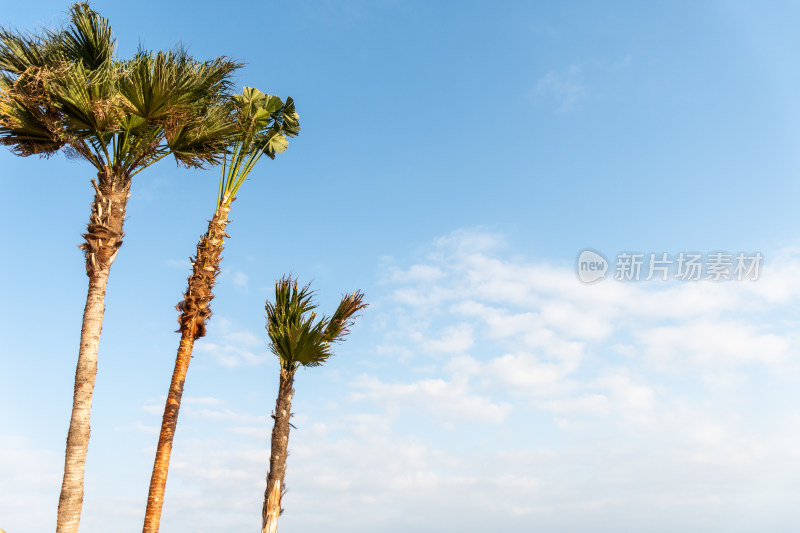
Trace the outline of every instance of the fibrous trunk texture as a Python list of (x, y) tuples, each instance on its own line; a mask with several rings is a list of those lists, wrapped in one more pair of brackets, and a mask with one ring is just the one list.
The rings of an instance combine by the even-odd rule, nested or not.
[(158, 533), (170, 458), (183, 390), (195, 340), (205, 335), (207, 321), (211, 315), (210, 303), (213, 298), (212, 290), (219, 272), (219, 265), (225, 237), (225, 229), (228, 223), (229, 207), (219, 208), (210, 222), (207, 233), (201, 238), (197, 246), (197, 253), (192, 264), (193, 268), (183, 300), (176, 307), (180, 311), (179, 320), (181, 337), (174, 370), (165, 407), (150, 486), (143, 530), (144, 533)]
[(66, 446), (64, 474), (57, 513), (57, 533), (78, 533), (84, 490), (84, 472), (90, 432), (90, 413), (97, 367), (97, 357), (104, 313), (105, 291), (111, 266), (122, 243), (124, 218), (131, 183), (130, 176), (117, 169), (109, 168), (98, 173), (97, 180), (92, 180), (95, 193), (90, 219), (82, 248), (84, 252), (89, 285), (81, 332), (79, 354), (75, 380), (72, 412)]
[(274, 415), (274, 424), (271, 441), (270, 469), (267, 478), (267, 484), (262, 512), (262, 533), (277, 533), (278, 519), (281, 512), (281, 500), (285, 487), (284, 483), (290, 427), (291, 409), (291, 404), (293, 393), (293, 372), (282, 368), (280, 378), (278, 395)]

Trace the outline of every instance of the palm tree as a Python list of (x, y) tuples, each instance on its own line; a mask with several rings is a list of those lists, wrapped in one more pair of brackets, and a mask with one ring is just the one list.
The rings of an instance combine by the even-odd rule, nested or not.
[(25, 34), (0, 28), (0, 143), (9, 146), (19, 156), (51, 156), (60, 150), (88, 161), (98, 173), (91, 182), (95, 192), (83, 248), (89, 285), (82, 325), (72, 411), (65, 455), (65, 468), (58, 510), (57, 533), (75, 533), (78, 529), (83, 497), (84, 472), (90, 429), (90, 414), (104, 310), (105, 291), (111, 266), (122, 243), (125, 213), (133, 175), (170, 154), (186, 167), (199, 167), (220, 162), (233, 127), (224, 104), (229, 93), (229, 76), (240, 65), (222, 58), (205, 62), (196, 61), (181, 50), (155, 54), (141, 49), (132, 60), (122, 61), (114, 56), (115, 43), (109, 22), (83, 3), (71, 6), (68, 26), (60, 30), (45, 30), (39, 34)]
[(341, 342), (354, 322), (354, 314), (369, 305), (363, 302), (363, 294), (359, 291), (342, 297), (340, 304), (330, 318), (324, 317), (316, 321), (315, 306), (312, 302), (313, 293), (308, 285), (298, 289), (297, 281), (285, 276), (276, 282), (275, 293), (275, 303), (266, 302), (268, 336), (271, 340), (270, 349), (280, 360), (280, 375), (271, 442), (270, 466), (262, 513), (262, 533), (277, 533), (278, 518), (281, 512), (281, 500), (283, 493), (289, 435), (294, 376), (299, 367), (318, 367), (333, 355), (331, 344)]
[(279, 97), (265, 94), (255, 88), (245, 87), (241, 95), (235, 95), (231, 102), (231, 112), (240, 129), (223, 164), (214, 215), (209, 222), (207, 232), (199, 239), (184, 299), (176, 306), (180, 313), (178, 321), (181, 335), (174, 370), (167, 397), (150, 485), (143, 529), (144, 533), (158, 533), (171, 452), (183, 390), (195, 340), (205, 335), (207, 322), (211, 315), (210, 302), (214, 298), (212, 290), (220, 271), (219, 266), (223, 249), (230, 206), (244, 181), (264, 153), (271, 159), (288, 148), (287, 136), (296, 136), (300, 130), (298, 116), (291, 96), (284, 103)]

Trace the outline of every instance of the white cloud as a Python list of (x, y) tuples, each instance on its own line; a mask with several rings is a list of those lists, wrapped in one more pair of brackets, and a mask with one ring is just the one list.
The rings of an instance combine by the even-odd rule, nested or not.
[(235, 329), (231, 323), (222, 317), (215, 317), (216, 327), (209, 330), (208, 336), (196, 342), (194, 351), (212, 356), (220, 365), (225, 367), (252, 366), (260, 365), (269, 359), (266, 336), (259, 337), (251, 331)]
[(780, 255), (775, 267), (759, 281), (716, 283), (705, 282), (625, 283), (610, 280), (591, 286), (580, 285), (571, 268), (504, 260), (495, 252), (487, 253), (483, 249), (495, 250), (503, 240), (481, 232), (471, 235), (462, 231), (436, 241), (425, 262), (412, 265), (409, 270), (426, 268), (445, 274), (433, 282), (397, 283), (394, 294), (417, 294), (418, 298), (407, 298), (402, 303), (420, 311), (407, 312), (398, 307), (396, 322), (402, 325), (404, 315), (437, 317), (458, 316), (457, 325), (433, 321), (409, 323), (410, 331), (395, 336), (422, 346), (438, 346), (443, 339), (454, 340), (453, 330), (469, 332), (469, 351), (475, 354), (494, 340), (493, 349), (502, 346), (538, 353), (547, 358), (569, 361), (574, 368), (590, 352), (597, 356), (609, 346), (631, 358), (644, 357), (656, 362), (702, 367), (711, 364), (738, 365), (755, 362), (774, 367), (788, 360), (800, 345), (792, 330), (791, 314), (778, 315), (782, 323), (775, 323), (774, 306), (783, 303), (773, 291), (773, 282), (785, 286), (788, 292), (800, 294), (800, 260), (789, 254)]
[(584, 393), (579, 396), (575, 397), (549, 401), (542, 404), (543, 408), (549, 411), (560, 414), (566, 414), (585, 413), (603, 415), (608, 415), (610, 411), (609, 399), (606, 395), (600, 394)]
[(394, 270), (391, 274), (391, 279), (396, 282), (431, 282), (439, 280), (443, 276), (443, 272), (438, 268), (434, 266), (424, 265), (414, 265), (407, 270)]
[[(318, 387), (341, 387), (333, 405), (325, 389), (298, 397), (290, 444), (282, 530), (361, 533), (418, 530), (467, 531), (717, 531), (791, 530), (799, 490), (794, 474), (800, 467), (800, 411), (791, 402), (799, 376), (796, 304), (800, 293), (800, 258), (791, 250), (767, 264), (760, 281), (749, 283), (618, 283), (610, 279), (589, 287), (578, 282), (570, 266), (513, 257), (503, 239), (489, 233), (461, 231), (436, 240), (423, 258), (383, 271), (384, 294), (376, 294), (375, 320), (392, 328), (380, 328), (374, 366), (340, 366), (341, 380), (316, 382)], [(214, 391), (184, 398), (161, 529), (202, 533), (258, 528), (266, 476), (273, 390), (233, 401)], [(56, 499), (62, 459), (60, 453), (40, 452), (31, 442), (0, 438), (0, 479), (9, 480), (0, 492), (0, 527), (44, 532), (52, 523), (16, 512)], [(130, 484), (142, 489), (113, 495), (90, 487), (83, 532), (100, 533), (116, 522), (120, 533), (131, 533), (139, 527), (148, 470), (152, 465), (152, 437), (146, 434), (138, 461), (144, 470)], [(267, 357), (266, 339), (221, 319), (210, 342), (219, 361), (242, 367), (231, 371), (249, 372), (247, 362)], [(134, 434), (156, 431), (165, 399), (156, 398), (125, 427)]]
[(246, 289), (248, 285), (248, 277), (245, 273), (238, 271), (232, 271), (233, 283), (235, 286)]
[(443, 328), (440, 337), (433, 339), (427, 339), (421, 343), (423, 348), (428, 351), (440, 353), (461, 353), (471, 348), (474, 342), (473, 337), (473, 330), (470, 324), (459, 324), (459, 325)]
[(191, 267), (192, 269), (191, 260), (188, 258), (179, 260), (175, 259), (166, 260), (165, 264), (171, 268), (178, 269), (187, 272), (187, 275), (191, 273)]
[[(738, 524), (748, 530), (759, 525), (748, 509), (753, 506), (771, 505), (771, 524), (791, 524), (793, 497), (798, 494), (791, 475), (800, 465), (800, 456), (796, 449), (798, 414), (777, 421), (789, 431), (766, 435), (745, 431), (740, 420), (679, 401), (660, 410), (651, 393), (633, 377), (618, 372), (590, 383), (605, 393), (581, 396), (570, 405), (549, 406), (566, 414), (580, 412), (582, 416), (608, 418), (618, 408), (631, 404), (631, 410), (648, 410), (657, 423), (631, 429), (574, 424), (564, 434), (568, 440), (556, 446), (542, 445), (540, 436), (511, 446), (495, 432), (489, 446), (441, 447), (395, 429), (392, 421), (379, 414), (342, 414), (323, 423), (310, 420), (291, 432), (282, 528), (307, 531), (324, 526), (331, 532), (403, 531), (429, 523), (442, 530), (480, 531), (496, 526), (511, 531), (527, 530), (534, 525), (549, 529), (584, 532), (592, 523), (612, 525), (624, 514), (627, 531), (673, 531), (681, 525), (720, 523), (728, 529)], [(264, 427), (251, 426), (245, 431), (233, 421), (224, 432), (176, 443), (163, 528), (189, 527), (201, 533), (227, 528), (242, 528), (259, 520), (268, 456)], [(238, 420), (255, 416), (238, 412)]]
[(57, 502), (63, 468), (63, 454), (42, 448), (42, 444), (20, 436), (0, 434), (0, 501), (0, 527), (11, 533), (18, 531), (44, 531), (52, 529), (55, 513), (32, 512), (32, 510), (40, 509), (42, 502)]
[(561, 71), (551, 71), (540, 77), (536, 84), (536, 94), (538, 98), (545, 98), (550, 99), (555, 103), (556, 111), (563, 112), (571, 111), (584, 96), (586, 92), (586, 88), (582, 79), (582, 67), (579, 65), (573, 65)]
[[(789, 490), (779, 464), (797, 464), (800, 458), (783, 433), (786, 423), (773, 421), (764, 429), (763, 409), (770, 409), (770, 420), (791, 416), (767, 406), (772, 389), (792, 390), (799, 373), (795, 358), (800, 352), (796, 314), (792, 312), (800, 293), (800, 258), (795, 251), (780, 252), (756, 282), (704, 283), (621, 283), (610, 279), (592, 286), (581, 285), (569, 267), (510, 258), (502, 240), (484, 232), (458, 232), (437, 240), (424, 258), (403, 270), (395, 265), (389, 287), (406, 297), (385, 309), (401, 327), (386, 338), (409, 367), (423, 363), (424, 355), (415, 347), (432, 345), (459, 327), (472, 334), (467, 351), (456, 351), (425, 380), (389, 383), (377, 376), (364, 376), (352, 386), (388, 413), (420, 408), (408, 398), (424, 394), (429, 415), (459, 418), (459, 405), (441, 391), (458, 389), (487, 403), (510, 406), (496, 447), (517, 446), (521, 454), (539, 458), (544, 451), (536, 442), (559, 442), (545, 461), (501, 463), (497, 455), (480, 459), (509, 487), (515, 487), (524, 498), (505, 497), (503, 512), (540, 526), (560, 512), (567, 512), (586, 527), (569, 527), (570, 520), (557, 522), (567, 530), (582, 530), (598, 521), (606, 523), (623, 509), (639, 509), (629, 520), (647, 529), (661, 515), (667, 531), (684, 528), (696, 515), (700, 523), (713, 517), (698, 510), (712, 508), (733, 517), (748, 502), (774, 498), (787, 503), (776, 511), (785, 520), (791, 510), (783, 491)], [(750, 486), (748, 476), (772, 479), (769, 485)], [(438, 272), (432, 277), (406, 276), (405, 272)], [(472, 472), (476, 484), (487, 483), (481, 472)], [(761, 434), (743, 430), (748, 425), (762, 427)], [(427, 320), (404, 321), (423, 314)], [(568, 465), (582, 465), (578, 473)]]
[(412, 406), (426, 414), (431, 414), (443, 420), (465, 420), (475, 422), (485, 421), (495, 423), (502, 422), (506, 417), (510, 408), (509, 404), (504, 402), (496, 403), (485, 397), (470, 393), (468, 381), (465, 377), (457, 377), (451, 380), (437, 379), (424, 379), (409, 383), (386, 383), (376, 378), (363, 375), (355, 379), (351, 385), (354, 390), (351, 396), (355, 401), (366, 400), (380, 405), (389, 411), (405, 410)]
[(641, 346), (641, 353), (646, 357), (652, 358), (662, 367), (673, 365), (707, 366), (716, 368), (736, 367), (746, 363), (761, 363), (768, 366), (776, 366), (786, 361), (798, 345), (795, 334), (778, 335), (761, 331), (765, 326), (757, 326), (741, 321), (712, 321), (700, 320), (673, 326), (657, 326), (634, 333)]
[(516, 354), (506, 354), (489, 360), (485, 368), (485, 375), (500, 384), (534, 395), (548, 395), (553, 394), (570, 386), (564, 379), (574, 369), (574, 365), (550, 362), (545, 362), (535, 355), (528, 353), (518, 353)]
[(221, 399), (213, 397), (208, 396), (206, 397), (185, 397), (181, 400), (183, 405), (194, 405), (215, 406), (220, 405), (224, 402)]

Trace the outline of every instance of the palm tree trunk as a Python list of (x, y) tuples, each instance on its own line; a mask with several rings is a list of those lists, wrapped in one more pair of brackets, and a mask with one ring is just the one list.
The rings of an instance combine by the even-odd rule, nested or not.
[(288, 452), (291, 411), (291, 403), (293, 395), (293, 373), (282, 368), (280, 376), (279, 389), (275, 410), (273, 415), (274, 421), (271, 443), (270, 468), (267, 478), (267, 484), (262, 512), (262, 528), (261, 533), (277, 533), (278, 520), (281, 510), (281, 501), (282, 495), (285, 490), (284, 482)]
[(161, 514), (173, 441), (186, 377), (195, 340), (205, 335), (207, 321), (211, 315), (210, 303), (214, 296), (212, 290), (219, 272), (219, 265), (223, 248), (230, 207), (218, 208), (209, 225), (208, 230), (197, 245), (197, 253), (193, 263), (193, 271), (188, 280), (188, 287), (183, 301), (178, 304), (181, 337), (174, 370), (165, 407), (150, 485), (143, 530), (144, 533), (155, 533), (159, 531)]
[(186, 376), (193, 348), (194, 338), (186, 334), (182, 334), (164, 413), (153, 471), (151, 478), (143, 532), (158, 532), (160, 524), (160, 519), (173, 440)]
[(90, 413), (97, 367), (97, 357), (104, 313), (105, 292), (111, 266), (122, 243), (125, 213), (131, 182), (130, 177), (117, 169), (108, 168), (99, 172), (96, 180), (92, 180), (95, 193), (89, 222), (82, 247), (84, 251), (89, 285), (81, 332), (79, 354), (75, 378), (73, 404), (66, 448), (64, 473), (57, 514), (57, 533), (77, 533), (80, 520), (84, 490), (84, 472), (90, 432)]

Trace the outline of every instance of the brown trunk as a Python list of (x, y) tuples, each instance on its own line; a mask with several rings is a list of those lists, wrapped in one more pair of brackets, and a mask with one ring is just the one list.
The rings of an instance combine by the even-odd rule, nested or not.
[(194, 340), (205, 335), (206, 322), (211, 315), (210, 303), (213, 298), (212, 290), (218, 274), (228, 218), (229, 208), (219, 208), (209, 223), (208, 231), (200, 240), (197, 246), (197, 253), (193, 263), (193, 271), (188, 281), (188, 287), (183, 300), (176, 307), (180, 311), (179, 320), (181, 337), (174, 370), (165, 407), (155, 461), (151, 479), (143, 529), (144, 533), (158, 533), (170, 458), (184, 384), (192, 354)]
[(82, 326), (71, 417), (66, 446), (64, 474), (57, 513), (57, 533), (78, 533), (84, 490), (84, 472), (90, 432), (90, 415), (97, 365), (97, 357), (104, 313), (105, 291), (111, 266), (122, 243), (125, 212), (131, 181), (128, 175), (115, 169), (106, 169), (98, 173), (97, 180), (92, 180), (95, 194), (83, 247), (89, 284)]
[(184, 384), (193, 348), (194, 338), (182, 332), (174, 370), (166, 403), (156, 455), (154, 466), (151, 478), (143, 532), (158, 532), (170, 458)]
[(290, 427), (291, 409), (291, 404), (293, 393), (293, 373), (282, 368), (280, 376), (279, 389), (275, 410), (273, 415), (274, 421), (271, 443), (270, 468), (267, 478), (267, 484), (262, 512), (262, 533), (277, 533), (278, 519), (281, 512), (281, 499), (286, 487), (284, 483)]

